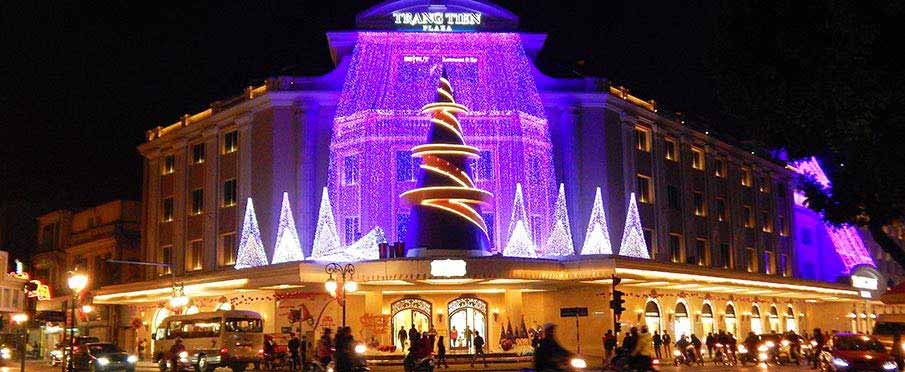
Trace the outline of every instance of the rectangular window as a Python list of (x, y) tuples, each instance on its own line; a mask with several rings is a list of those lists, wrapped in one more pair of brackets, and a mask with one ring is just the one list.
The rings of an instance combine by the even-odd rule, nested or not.
[(776, 194), (778, 197), (783, 198), (786, 196), (786, 191), (785, 186), (782, 182), (777, 182), (775, 186)]
[(359, 217), (347, 217), (345, 220), (344, 230), (345, 240), (345, 244), (348, 245), (354, 242), (360, 238), (360, 232)]
[(396, 176), (398, 182), (416, 181), (422, 158), (412, 158), (412, 151), (396, 151)]
[(174, 202), (172, 197), (162, 199), (162, 207), (161, 222), (168, 222), (173, 221), (174, 215)]
[(650, 129), (640, 126), (636, 126), (634, 132), (636, 149), (640, 151), (650, 152), (651, 134)]
[[(172, 248), (171, 244), (166, 246), (162, 246), (159, 253), (158, 260), (159, 263), (168, 264), (172, 263)], [(158, 267), (158, 275), (168, 275), (172, 273), (172, 269), (171, 265), (166, 267)]]
[(203, 255), (203, 240), (195, 240), (190, 242), (190, 246), (186, 253), (185, 258), (185, 271), (196, 271), (202, 269)]
[(721, 178), (725, 178), (727, 170), (726, 169), (726, 163), (724, 159), (722, 158), (716, 158), (713, 160), (714, 172), (714, 176)]
[(653, 196), (650, 177), (638, 174), (637, 177), (637, 185), (638, 201), (642, 203), (653, 203)]
[(492, 180), (493, 170), (492, 152), (488, 151), (480, 151), (479, 156), (481, 157), (478, 159), (474, 159), (471, 164), (472, 168), (472, 173), (474, 176), (475, 180)]
[(780, 236), (788, 236), (788, 229), (786, 225), (786, 221), (783, 215), (779, 215), (778, 217), (777, 215), (777, 227), (779, 231)]
[(235, 206), (237, 202), (238, 195), (237, 194), (237, 185), (235, 179), (231, 179), (224, 182), (223, 187), (223, 207), (228, 207)]
[(770, 178), (766, 176), (763, 176), (759, 178), (759, 191), (762, 192), (766, 193), (770, 192), (771, 182)]
[(751, 206), (745, 205), (742, 209), (742, 218), (744, 227), (749, 228), (754, 228), (755, 224), (753, 211)]
[(205, 148), (203, 143), (199, 143), (192, 146), (192, 162), (195, 164), (202, 164), (205, 160)]
[(727, 268), (734, 268), (733, 259), (730, 246), (728, 243), (720, 243), (719, 250), (718, 255), (719, 253), (719, 262), (717, 263), (720, 267)]
[(173, 174), (175, 171), (175, 156), (173, 155), (166, 155), (164, 158), (164, 162), (163, 167), (160, 174), (164, 175)]
[(239, 147), (238, 138), (238, 131), (231, 131), (224, 134), (223, 147), (223, 153), (226, 154), (232, 153), (237, 151)]
[(758, 271), (758, 261), (756, 251), (753, 247), (746, 247), (746, 251), (747, 271), (752, 273)]
[(694, 212), (696, 216), (702, 217), (706, 216), (706, 206), (703, 193), (699, 192), (693, 192), (693, 198)]
[(409, 214), (405, 214), (399, 213), (401, 214), (397, 214), (396, 223), (396, 241), (405, 241), (407, 232), (407, 228), (409, 220)]
[(784, 254), (780, 254), (779, 257), (779, 261), (777, 267), (777, 274), (785, 277), (789, 275), (789, 271), (787, 269), (787, 256)]
[(766, 211), (762, 211), (761, 213), (761, 217), (762, 231), (765, 232), (771, 232), (773, 231), (772, 220), (771, 222), (770, 214)]
[(678, 148), (676, 140), (673, 138), (668, 137), (664, 139), (665, 147), (665, 159), (672, 161), (678, 161)]
[(692, 155), (692, 168), (703, 171), (705, 168), (705, 159), (704, 150), (700, 148), (696, 147), (691, 147)]
[(681, 203), (679, 194), (678, 187), (671, 185), (667, 185), (666, 191), (667, 195), (669, 209), (676, 210), (681, 210)]
[(752, 187), (753, 180), (750, 168), (745, 167), (741, 167), (743, 168), (740, 168), (740, 182), (742, 186), (748, 187)]
[(709, 245), (707, 240), (702, 238), (696, 238), (696, 248), (699, 253), (700, 259), (698, 264), (704, 266), (711, 266), (712, 262), (710, 248), (709, 250)]
[(727, 220), (726, 202), (724, 198), (715, 198), (715, 208), (716, 216), (718, 221), (722, 222)]
[(237, 240), (236, 242), (237, 234), (235, 233), (222, 234), (220, 238), (218, 261), (220, 266), (230, 266), (235, 265), (236, 261), (237, 245)]
[(348, 186), (349, 185), (355, 185), (359, 183), (359, 178), (360, 174), (359, 169), (359, 158), (358, 154), (357, 154), (344, 157), (343, 162), (343, 184)]
[(192, 207), (191, 212), (193, 215), (197, 215), (203, 213), (204, 203), (204, 196), (203, 189), (198, 189), (192, 190), (191, 197)]
[(680, 235), (674, 234), (669, 234), (669, 241), (670, 261), (677, 263), (681, 262), (682, 243), (682, 239)]
[(769, 251), (764, 251), (763, 256), (763, 262), (765, 273), (769, 275), (775, 274), (775, 264), (773, 252)]

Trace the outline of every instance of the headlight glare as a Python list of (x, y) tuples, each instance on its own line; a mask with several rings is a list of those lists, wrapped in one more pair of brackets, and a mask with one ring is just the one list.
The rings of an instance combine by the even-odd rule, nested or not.
[(105, 366), (109, 364), (110, 362), (111, 361), (107, 358), (105, 357), (101, 357), (96, 359), (97, 364), (101, 366)]
[(586, 368), (587, 364), (585, 360), (580, 358), (572, 358), (570, 362), (570, 364), (573, 368), (582, 369)]
[(138, 361), (138, 357), (135, 355), (130, 355), (127, 357), (127, 361), (130, 363), (135, 363)]
[(849, 364), (843, 359), (837, 357), (833, 357), (832, 362), (835, 366), (844, 368), (849, 366)]
[(897, 363), (893, 361), (886, 361), (882, 366), (883, 369), (886, 370), (894, 370), (898, 368)]

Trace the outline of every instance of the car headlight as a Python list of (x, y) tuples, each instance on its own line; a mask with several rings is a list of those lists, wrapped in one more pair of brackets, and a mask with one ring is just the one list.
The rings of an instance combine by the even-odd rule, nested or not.
[(843, 359), (837, 357), (833, 357), (832, 360), (832, 362), (835, 366), (844, 368), (849, 366), (849, 364)]
[(105, 357), (101, 357), (96, 359), (96, 361), (99, 366), (105, 366), (109, 364), (110, 362), (111, 361), (107, 358)]
[(354, 351), (358, 354), (363, 354), (367, 351), (367, 347), (363, 344), (357, 344), (356, 346), (355, 344)]
[(129, 355), (127, 358), (127, 362), (131, 363), (135, 363), (138, 361), (138, 357), (135, 355)]
[(581, 358), (573, 358), (570, 360), (570, 364), (573, 368), (582, 369), (587, 368), (587, 364), (585, 360)]
[(883, 369), (886, 370), (894, 370), (898, 368), (897, 363), (893, 361), (886, 361), (882, 366)]

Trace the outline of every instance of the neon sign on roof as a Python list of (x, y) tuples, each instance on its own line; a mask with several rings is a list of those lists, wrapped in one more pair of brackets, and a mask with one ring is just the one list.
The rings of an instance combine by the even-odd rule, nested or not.
[[(860, 265), (876, 266), (858, 231), (855, 227), (846, 224), (839, 226), (825, 225), (826, 231), (832, 241), (836, 252), (844, 265), (845, 274), (849, 273), (856, 267)], [(798, 174), (811, 176), (828, 191), (831, 187), (831, 183), (815, 156), (794, 162), (791, 165)], [(794, 201), (798, 206), (806, 208), (806, 196), (800, 191), (794, 191)]]

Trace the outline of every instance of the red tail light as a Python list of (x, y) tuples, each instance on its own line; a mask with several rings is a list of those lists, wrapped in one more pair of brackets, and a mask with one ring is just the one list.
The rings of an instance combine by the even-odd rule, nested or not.
[(229, 349), (227, 348), (221, 348), (220, 350), (220, 354), (223, 355), (225, 355), (229, 353)]

